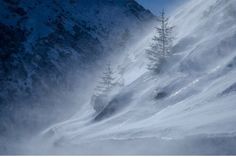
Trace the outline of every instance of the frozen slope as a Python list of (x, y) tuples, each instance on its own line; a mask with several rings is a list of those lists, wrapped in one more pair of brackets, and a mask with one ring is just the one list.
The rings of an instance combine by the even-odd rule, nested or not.
[[(143, 40), (132, 49), (128, 53), (121, 65), (124, 70), (125, 86), (119, 93), (112, 97), (110, 102), (104, 110), (100, 113), (95, 113), (88, 103), (85, 107), (69, 120), (55, 125), (44, 131), (34, 143), (44, 143), (45, 148), (41, 148), (38, 153), (67, 154), (184, 154), (236, 154), (236, 71), (236, 1), (232, 0), (225, 1), (209, 0), (192, 0), (180, 7), (172, 16), (171, 22), (176, 26), (175, 53), (170, 59), (165, 72), (156, 77), (150, 75), (146, 70), (145, 50), (148, 46), (152, 35)], [(29, 148), (30, 152), (37, 152), (36, 150)]]

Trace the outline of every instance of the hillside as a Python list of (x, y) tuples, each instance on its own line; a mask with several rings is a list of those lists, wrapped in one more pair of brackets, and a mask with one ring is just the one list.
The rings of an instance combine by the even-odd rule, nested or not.
[(68, 117), (82, 106), (77, 101), (83, 102), (87, 99), (87, 95), (93, 88), (87, 85), (95, 82), (99, 72), (103, 67), (105, 62), (110, 61), (111, 57), (118, 57), (122, 55), (127, 46), (137, 41), (139, 36), (145, 33), (147, 28), (152, 28), (156, 17), (133, 0), (121, 0), (117, 3), (110, 0), (67, 0), (63, 1), (49, 0), (45, 1), (35, 0), (31, 0), (26, 2), (22, 0), (0, 0), (0, 34), (1, 38), (0, 45), (0, 108), (0, 117), (1, 145), (5, 140), (10, 141), (6, 137), (10, 136), (14, 140), (24, 134), (30, 134), (58, 121), (61, 121)]
[(165, 71), (157, 76), (151, 75), (146, 69), (145, 51), (148, 47), (154, 34), (149, 34), (133, 47), (123, 56), (123, 60), (120, 64), (125, 80), (125, 86), (114, 94), (111, 94), (110, 100), (102, 111), (98, 113), (93, 110), (92, 105), (89, 100), (78, 113), (68, 120), (54, 125), (42, 132), (38, 137), (33, 140), (33, 144), (47, 143), (46, 147), (41, 147), (40, 152), (37, 151), (30, 147), (30, 152), (38, 152), (57, 154), (130, 154), (134, 155), (147, 154), (153, 155), (160, 154), (188, 154), (223, 155), (235, 154), (236, 139), (235, 135), (236, 131), (235, 122), (236, 124), (236, 85), (235, 87), (236, 67), (236, 1), (232, 0), (227, 1), (213, 0), (206, 1), (202, 0), (197, 1), (193, 0), (183, 5), (174, 12), (171, 17), (171, 24), (175, 25), (175, 37), (174, 54), (168, 61), (165, 67)]

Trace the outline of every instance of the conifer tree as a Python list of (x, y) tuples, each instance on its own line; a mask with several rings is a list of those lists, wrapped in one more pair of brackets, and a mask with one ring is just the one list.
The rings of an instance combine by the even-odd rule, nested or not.
[(152, 44), (150, 49), (147, 50), (147, 53), (149, 61), (148, 69), (156, 73), (159, 73), (160, 71), (161, 65), (164, 60), (170, 55), (172, 47), (172, 39), (173, 41), (172, 33), (173, 27), (169, 26), (169, 17), (168, 19), (165, 15), (165, 13), (163, 9), (158, 18), (159, 23), (160, 23), (158, 27), (156, 27), (157, 34), (153, 39), (153, 44)]
[(111, 90), (114, 85), (114, 79), (115, 79), (113, 75), (114, 75), (114, 73), (111, 67), (111, 64), (109, 64), (111, 63), (107, 64), (103, 73), (103, 77), (102, 75), (101, 80), (95, 90), (96, 90), (96, 95), (101, 95), (105, 94)]

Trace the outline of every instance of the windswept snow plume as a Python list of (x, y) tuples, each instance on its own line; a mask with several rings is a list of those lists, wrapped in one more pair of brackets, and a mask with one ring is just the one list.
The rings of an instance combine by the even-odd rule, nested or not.
[(0, 0), (0, 90), (0, 154), (14, 153), (23, 140), (33, 136), (53, 124), (67, 119), (74, 115), (78, 110), (82, 110), (84, 102), (90, 99), (93, 88), (106, 62), (112, 61), (112, 57), (118, 59), (125, 51), (131, 45), (136, 42), (154, 27), (156, 17), (152, 13), (141, 6), (135, 0), (121, 0), (117, 1), (109, 0), (34, 0), (27, 1), (23, 0)]
[(120, 58), (114, 62), (114, 66), (122, 77), (123, 81), (123, 86), (111, 91), (108, 99), (100, 102), (104, 104), (102, 109), (98, 112), (93, 109), (93, 105), (92, 96), (80, 109), (74, 116), (67, 120), (53, 125), (41, 132), (35, 137), (31, 141), (27, 141), (21, 150), (22, 154), (70, 154), (119, 155), (201, 155), (236, 155), (236, 58), (236, 0), (191, 0), (179, 7), (176, 11), (172, 13), (170, 20), (171, 24), (175, 26), (174, 53), (168, 60), (164, 68), (164, 72), (156, 76), (150, 73), (147, 69), (146, 49), (148, 49), (155, 33), (154, 28), (137, 42), (131, 46), (127, 48)]

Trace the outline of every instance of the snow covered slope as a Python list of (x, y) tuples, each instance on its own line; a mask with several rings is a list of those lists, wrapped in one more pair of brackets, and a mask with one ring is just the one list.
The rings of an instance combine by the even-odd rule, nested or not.
[[(149, 35), (139, 43), (128, 51), (120, 65), (125, 79), (125, 86), (120, 90), (118, 94), (114, 95), (102, 112), (96, 114), (88, 102), (75, 116), (70, 119), (61, 123), (54, 125), (43, 132), (32, 143), (38, 145), (37, 150), (33, 148), (29, 147), (26, 153), (79, 154), (183, 154), (236, 154), (236, 49), (236, 1), (232, 0), (225, 1), (219, 0), (192, 0), (180, 7), (172, 16), (171, 23), (176, 26), (175, 31), (176, 36), (174, 50), (174, 54), (169, 60), (166, 66), (165, 72), (157, 76), (153, 76), (146, 70), (145, 49), (147, 49), (153, 34)], [(40, 147), (42, 141), (45, 147)]]
[(31, 134), (33, 130), (38, 130), (43, 126), (48, 126), (49, 123), (64, 119), (76, 110), (81, 106), (77, 101), (83, 102), (86, 98), (86, 93), (91, 89), (87, 84), (96, 81), (97, 72), (103, 68), (104, 63), (110, 59), (110, 56), (119, 57), (123, 52), (126, 47), (134, 42), (147, 31), (148, 31), (156, 17), (133, 0), (120, 0), (117, 2), (111, 0), (32, 0), (28, 1), (20, 0), (0, 0), (0, 90), (0, 127), (1, 128), (0, 138), (12, 133), (19, 137), (18, 132), (15, 132), (15, 128), (26, 133), (26, 127)]

